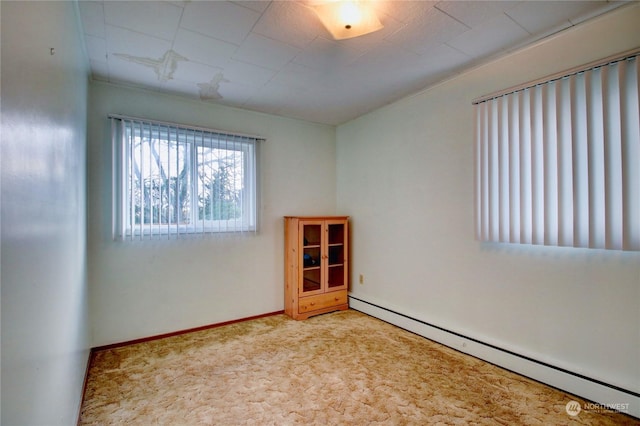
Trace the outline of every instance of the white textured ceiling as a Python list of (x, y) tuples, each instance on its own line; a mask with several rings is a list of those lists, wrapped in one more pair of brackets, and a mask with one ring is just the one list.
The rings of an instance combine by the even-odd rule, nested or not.
[(90, 60), (93, 79), (169, 92), (220, 104), (327, 124), (339, 124), (401, 98), (486, 59), (539, 39), (617, 7), (625, 2), (586, 1), (373, 1), (384, 28), (380, 31), (352, 39), (334, 41), (305, 1), (91, 1), (79, 0), (79, 4), (85, 40)]

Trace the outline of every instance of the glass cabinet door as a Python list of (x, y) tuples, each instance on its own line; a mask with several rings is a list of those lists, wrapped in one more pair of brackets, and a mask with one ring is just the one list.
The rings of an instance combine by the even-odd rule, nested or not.
[(302, 258), (298, 260), (302, 276), (299, 285), (299, 296), (308, 296), (331, 291), (347, 289), (347, 238), (348, 232), (346, 222), (337, 220), (308, 220), (300, 223), (299, 234), (301, 239), (300, 244), (302, 248), (301, 253)]
[(301, 235), (303, 239), (302, 244), (302, 284), (299, 290), (300, 295), (307, 295), (322, 291), (322, 226), (322, 222), (301, 223)]
[(347, 282), (345, 265), (347, 257), (347, 247), (346, 234), (347, 236), (346, 224), (342, 222), (336, 223), (332, 223), (329, 221), (327, 225), (327, 284), (328, 290), (337, 290), (338, 288), (345, 287)]

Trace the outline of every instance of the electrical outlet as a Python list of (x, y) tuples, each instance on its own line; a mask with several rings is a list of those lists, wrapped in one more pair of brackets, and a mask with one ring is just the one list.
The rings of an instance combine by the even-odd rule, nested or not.
[(359, 276), (359, 284), (362, 284), (360, 285), (364, 284), (364, 276), (365, 275), (361, 274)]

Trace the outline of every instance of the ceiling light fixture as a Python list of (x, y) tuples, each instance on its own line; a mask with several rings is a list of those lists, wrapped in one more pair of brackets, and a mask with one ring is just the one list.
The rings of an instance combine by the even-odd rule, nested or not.
[(346, 39), (361, 36), (382, 29), (383, 26), (378, 18), (371, 1), (344, 0), (337, 1), (311, 1), (310, 5), (318, 16), (322, 23), (336, 40)]

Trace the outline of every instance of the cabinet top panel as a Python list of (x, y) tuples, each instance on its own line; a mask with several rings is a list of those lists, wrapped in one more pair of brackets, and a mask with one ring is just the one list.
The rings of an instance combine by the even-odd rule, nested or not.
[(284, 216), (284, 218), (289, 219), (313, 220), (329, 220), (329, 219), (333, 220), (335, 219), (340, 220), (344, 220), (349, 219), (349, 216)]

